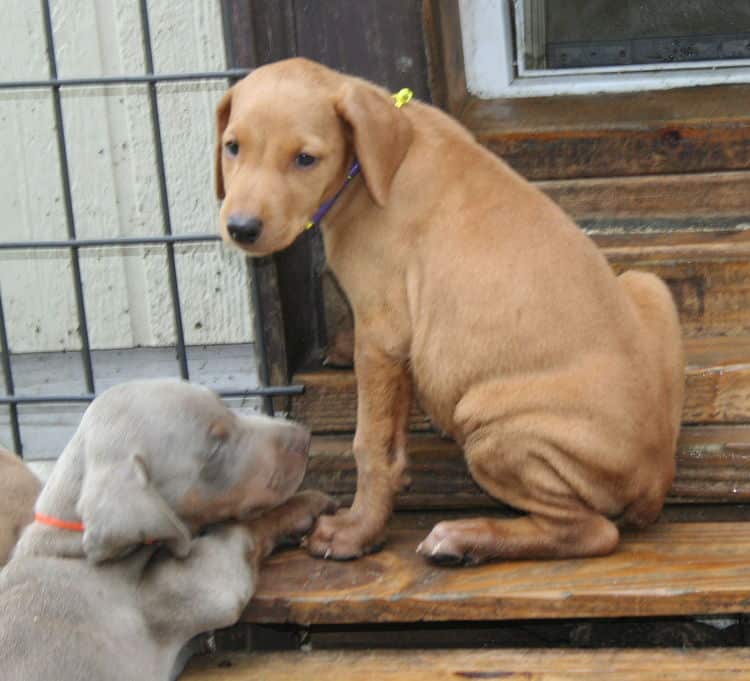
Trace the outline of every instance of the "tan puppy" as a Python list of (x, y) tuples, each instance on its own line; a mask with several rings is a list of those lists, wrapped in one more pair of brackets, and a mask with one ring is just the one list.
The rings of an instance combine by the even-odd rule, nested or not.
[(27, 468), (19, 457), (5, 450), (0, 449), (0, 566), (6, 563), (22, 529), (34, 519), (34, 505), (41, 488), (41, 483), (31, 471)]
[(593, 243), (553, 202), (480, 145), (461, 126), (437, 109), (415, 101), (398, 110), (386, 90), (300, 58), (260, 67), (232, 88), (218, 104), (217, 186), (223, 238), (253, 255), (269, 254), (289, 246), (321, 204), (340, 190), (355, 155), (363, 171), (346, 187), (321, 226), (328, 261), (352, 304), (355, 322), (355, 364), (358, 386), (358, 421), (353, 448), (358, 466), (358, 487), (352, 508), (320, 520), (307, 546), (313, 554), (337, 559), (358, 556), (380, 544), (405, 467), (406, 425), (413, 386), (433, 421), (463, 446), (471, 474), (489, 494), (528, 513), (523, 518), (449, 521), (437, 525), (418, 550), (435, 561), (472, 563), (494, 558), (560, 558), (606, 554), (618, 546), (618, 520), (642, 526), (657, 518), (672, 480), (683, 393), (683, 358), (677, 313), (667, 287), (654, 276), (630, 271), (617, 278)]

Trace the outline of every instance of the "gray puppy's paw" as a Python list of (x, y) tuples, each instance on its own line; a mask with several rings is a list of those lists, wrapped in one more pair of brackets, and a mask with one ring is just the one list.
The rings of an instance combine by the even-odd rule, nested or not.
[(291, 498), (279, 509), (283, 514), (277, 545), (297, 545), (310, 532), (319, 516), (335, 513), (339, 505), (334, 499), (323, 493), (316, 490), (307, 490), (296, 494)]

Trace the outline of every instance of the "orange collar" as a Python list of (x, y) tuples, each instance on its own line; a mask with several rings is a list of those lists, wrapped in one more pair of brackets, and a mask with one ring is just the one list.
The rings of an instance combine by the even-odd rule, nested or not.
[(73, 521), (68, 521), (53, 517), (47, 516), (37, 512), (35, 515), (35, 521), (42, 524), (65, 530), (77, 532), (84, 532), (84, 526), (82, 523)]
[[(41, 524), (69, 531), (78, 532), (84, 532), (85, 528), (83, 523), (75, 521), (68, 521), (35, 512), (35, 521)], [(148, 539), (143, 542), (148, 545), (158, 544), (158, 541)]]

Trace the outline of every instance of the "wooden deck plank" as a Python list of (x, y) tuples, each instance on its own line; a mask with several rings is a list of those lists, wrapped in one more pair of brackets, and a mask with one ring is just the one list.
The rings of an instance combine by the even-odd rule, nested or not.
[[(705, 339), (709, 342), (722, 342), (723, 337), (732, 337), (737, 348), (743, 347), (745, 363), (750, 354), (750, 224), (742, 228), (720, 230), (709, 229), (629, 231), (608, 229), (590, 232), (591, 237), (603, 251), (617, 274), (632, 268), (651, 272), (662, 278), (670, 288), (678, 310), (684, 337), (690, 340)], [(344, 298), (336, 286), (324, 286), (329, 353), (337, 366), (351, 366), (353, 336), (351, 315)], [(590, 189), (597, 196), (612, 194), (604, 201), (608, 215), (616, 212), (614, 205), (620, 196), (619, 178), (594, 182), (606, 183)], [(686, 191), (691, 200), (702, 201), (701, 192), (713, 193), (710, 186), (700, 183)], [(675, 195), (671, 187), (652, 188), (654, 194), (653, 201), (661, 205), (665, 196)], [(581, 207), (582, 217), (595, 223), (603, 216)], [(739, 193), (747, 211), (746, 198), (750, 190), (750, 178), (747, 186)], [(571, 200), (575, 202), (575, 190), (564, 184), (560, 191), (572, 191)], [(620, 217), (628, 224), (633, 216), (623, 213)], [(635, 200), (635, 204), (643, 205), (642, 199)]]
[(318, 679), (355, 679), (362, 681), (452, 681), (464, 679), (504, 679), (510, 681), (567, 681), (575, 679), (626, 681), (737, 681), (750, 679), (750, 648), (730, 648), (726, 649), (679, 650), (642, 649), (638, 650), (538, 650), (534, 649), (518, 650), (411, 650), (286, 652), (218, 655), (193, 659), (182, 679), (189, 681), (314, 681)]
[[(686, 339), (686, 398), (682, 422), (692, 424), (750, 423), (750, 335), (735, 336)], [(353, 432), (356, 420), (356, 380), (353, 372), (344, 370), (326, 370), (298, 373), (293, 380), (306, 386), (306, 393), (293, 401), (291, 416), (310, 425), (315, 432), (333, 433), (338, 432)], [(415, 402), (410, 413), (410, 429), (414, 431), (431, 431), (430, 421)], [(744, 314), (750, 321), (750, 314)]]
[(490, 99), (470, 98), (460, 116), (463, 123), (473, 131), (479, 141), (501, 156), (522, 174), (532, 179), (688, 173), (748, 168), (747, 141), (749, 87), (735, 86), (730, 89), (719, 87), (678, 89), (655, 93), (625, 93), (598, 95), (594, 97), (564, 96), (533, 98)]
[(739, 173), (727, 172), (686, 175), (596, 178), (569, 180), (551, 180), (535, 184), (554, 201), (583, 228), (592, 229), (620, 228), (636, 231), (741, 228), (746, 227), (750, 214), (746, 200), (747, 192), (750, 187), (750, 172), (744, 171)]
[(661, 523), (640, 531), (626, 531), (618, 551), (608, 557), (558, 561), (510, 561), (469, 568), (443, 568), (430, 565), (414, 552), (425, 531), (401, 528), (392, 532), (385, 550), (349, 563), (311, 559), (302, 549), (274, 555), (261, 573), (258, 589), (243, 619), (264, 623), (333, 624), (398, 622), (629, 617), (742, 613), (750, 610), (750, 523)]
[[(750, 426), (684, 427), (678, 444), (677, 472), (668, 500), (672, 503), (741, 503), (750, 501)], [(410, 438), (408, 446), (409, 459), (408, 472), (413, 484), (396, 498), (396, 508), (403, 510), (478, 508), (494, 507), (498, 504), (479, 488), (469, 475), (461, 450), (454, 442), (429, 434), (415, 434)], [(351, 435), (314, 437), (304, 487), (324, 490), (346, 504), (350, 503), (356, 486), (356, 467), (351, 451)]]

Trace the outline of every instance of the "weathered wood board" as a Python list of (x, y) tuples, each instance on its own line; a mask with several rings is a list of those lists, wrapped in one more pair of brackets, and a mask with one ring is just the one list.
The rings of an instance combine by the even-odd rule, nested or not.
[(564, 650), (511, 649), (491, 650), (460, 649), (456, 650), (403, 650), (286, 652), (218, 655), (193, 659), (182, 678), (186, 681), (311, 681), (321, 679), (356, 679), (362, 681), (449, 681), (476, 679), (515, 681), (572, 681), (576, 680), (641, 681), (738, 681), (750, 678), (750, 648), (730, 648), (721, 650), (638, 649)]
[(590, 97), (572, 96), (486, 100), (470, 98), (460, 113), (461, 122), (473, 131), (479, 141), (508, 162), (529, 179), (630, 176), (677, 173), (697, 173), (750, 169), (750, 87), (744, 86), (728, 88), (719, 86), (698, 89), (688, 88), (659, 92), (609, 94)]
[[(683, 422), (687, 424), (722, 424), (750, 422), (750, 335), (733, 337), (691, 338), (686, 340), (686, 399), (683, 411)], [(315, 432), (326, 433), (353, 432), (356, 420), (356, 380), (353, 372), (341, 370), (300, 373), (294, 377), (294, 381), (306, 385), (305, 393), (293, 401), (291, 415), (312, 427)], [(429, 431), (432, 425), (415, 401), (410, 414), (410, 428), (414, 431)]]
[[(747, 229), (657, 231), (630, 233), (619, 230), (591, 233), (593, 240), (603, 251), (617, 274), (630, 269), (649, 271), (661, 277), (669, 286), (678, 309), (684, 336), (688, 338), (708, 338), (728, 336), (747, 336), (736, 341), (736, 348), (744, 350), (744, 360), (750, 359), (750, 222)], [(327, 314), (329, 345), (335, 345), (338, 356), (351, 356), (344, 346), (352, 343), (351, 317), (344, 314), (346, 301), (332, 285), (326, 292), (326, 299), (339, 298), (328, 306), (338, 311), (335, 317)], [(587, 205), (577, 207), (583, 218), (596, 222), (602, 215), (595, 206), (589, 206), (568, 183), (548, 183), (545, 189), (565, 206), (567, 200), (575, 204), (580, 201)], [(607, 214), (615, 213), (619, 194), (613, 183), (621, 180), (591, 181), (602, 186), (593, 187), (590, 196), (607, 204)], [(657, 203), (667, 197), (676, 197), (680, 192), (670, 187), (652, 187), (653, 200)], [(711, 194), (711, 188), (696, 184), (680, 201), (700, 201), (703, 193)], [(750, 172), (747, 184), (738, 191), (738, 199), (750, 210)], [(725, 347), (717, 340), (716, 356)], [(635, 203), (644, 202), (641, 196)], [(613, 191), (608, 199), (607, 191)], [(685, 188), (686, 184), (675, 185)], [(625, 212), (623, 218), (629, 219)]]
[[(742, 426), (720, 426), (684, 427), (678, 444), (676, 476), (668, 499), (669, 503), (718, 503), (729, 504), (750, 502), (750, 425)], [(398, 495), (395, 506), (400, 509), (448, 509), (496, 507), (497, 503), (480, 489), (470, 476), (460, 449), (454, 442), (428, 434), (414, 434), (409, 441), (409, 463), (407, 471), (411, 481), (410, 487)], [(351, 451), (351, 435), (317, 436), (313, 439), (312, 451), (304, 487), (324, 490), (346, 504), (350, 503), (356, 487), (356, 467)]]
[(248, 621), (267, 623), (329, 624), (399, 622), (627, 617), (740, 613), (750, 610), (750, 523), (661, 523), (640, 531), (626, 532), (616, 553), (600, 558), (554, 561), (510, 561), (469, 568), (443, 568), (430, 565), (414, 551), (426, 531), (402, 528), (392, 531), (385, 550), (349, 563), (312, 559), (300, 548), (273, 556), (260, 576), (258, 590), (243, 618)]

